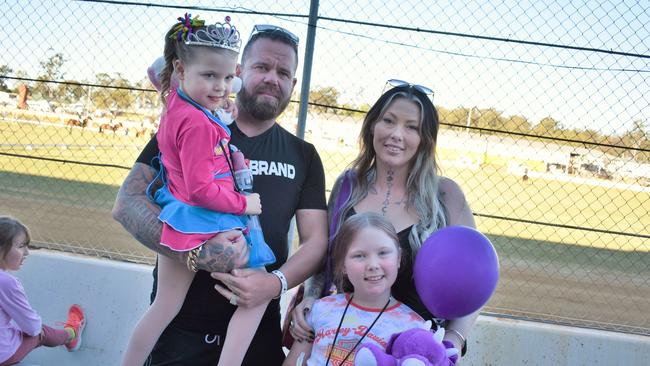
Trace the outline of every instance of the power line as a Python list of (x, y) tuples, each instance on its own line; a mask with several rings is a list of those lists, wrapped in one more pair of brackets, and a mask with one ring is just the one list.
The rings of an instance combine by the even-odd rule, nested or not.
[(466, 33), (451, 32), (429, 29), (425, 29), (417, 27), (408, 27), (360, 21), (348, 19), (325, 17), (319, 17), (319, 19), (342, 23), (348, 23), (360, 25), (402, 30), (450, 36), (465, 38), (511, 43), (539, 46), (554, 48), (566, 49), (591, 52), (640, 58), (650, 59), (650, 55), (610, 50), (577, 46), (572, 46), (560, 44), (532, 41), (489, 36), (484, 36)]
[[(426, 33), (465, 38), (547, 47), (591, 52), (650, 59), (650, 55), (595, 48), (568, 45), (489, 36), (485, 36), (467, 33), (442, 31), (424, 28), (399, 26), (388, 24), (319, 16), (318, 19), (334, 22), (340, 22), (381, 28), (396, 29), (419, 33)], [(593, 71), (627, 72), (650, 73), (650, 70), (621, 68), (603, 68), (579, 66), (561, 65), (516, 59), (482, 56), (450, 51), (439, 50), (383, 39), (376, 38), (365, 35), (328, 28), (318, 25), (318, 28), (341, 34), (346, 34), (396, 45), (431, 51), (433, 52), (465, 57), (507, 62), (576, 70)], [(222, 8), (214, 8), (194, 6), (184, 6), (122, 1), (94, 0), (75, 0), (80, 2), (103, 3), (119, 5), (152, 7), (210, 11), (254, 15), (265, 15), (280, 18), (308, 18), (309, 15), (271, 12), (261, 12), (242, 7)], [(305, 22), (297, 22), (306, 26)]]
[(556, 68), (573, 70), (594, 71), (623, 72), (646, 73), (650, 73), (650, 70), (622, 68), (604, 68), (580, 66), (560, 65), (556, 64), (546, 63), (501, 57), (495, 57), (471, 54), (424, 47), (406, 43), (377, 38), (352, 32), (347, 32), (320, 26), (318, 28), (341, 34), (345, 34), (393, 45), (407, 47), (420, 50), (428, 51), (441, 54), (486, 60), (516, 63)]
[(156, 8), (181, 9), (190, 10), (196, 10), (216, 12), (225, 12), (239, 14), (259, 15), (278, 16), (293, 18), (308, 18), (308, 15), (287, 13), (263, 12), (242, 8), (238, 8), (246, 10), (237, 10), (237, 8), (224, 8), (208, 7), (185, 5), (181, 6), (179, 5), (174, 5), (160, 4), (126, 1), (91, 0), (76, 0), (77, 2), (98, 3), (117, 5), (136, 6)]
[[(383, 43), (423, 50), (455, 56), (524, 64), (566, 69), (574, 70), (593, 71), (625, 72), (650, 73), (650, 70), (622, 68), (605, 68), (578, 66), (562, 65), (499, 57), (484, 56), (429, 48), (385, 39), (381, 39), (362, 34), (352, 32), (348, 32), (317, 25), (316, 28), (347, 35), (378, 41)], [(324, 17), (319, 16), (318, 19), (372, 26), (409, 31), (433, 33), (437, 33), (445, 35), (454, 35), (459, 37), (498, 40), (502, 39), (512, 43), (533, 44), (540, 46), (549, 45), (558, 48), (565, 48), (570, 49), (576, 47), (557, 44), (518, 40), (505, 38), (478, 36), (470, 34), (449, 32), (430, 30), (420, 28), (400, 27), (387, 24), (357, 21), (334, 18)], [(632, 55), (638, 55), (631, 53), (625, 53), (609, 50), (602, 50), (594, 48), (577, 47), (584, 50), (597, 51), (602, 51), (608, 53)], [(289, 21), (307, 26), (305, 22), (299, 22), (289, 19), (284, 19), (278, 14), (276, 18)], [(650, 58), (650, 56), (641, 54), (641, 58)], [(248, 11), (253, 11), (250, 9), (242, 8)]]

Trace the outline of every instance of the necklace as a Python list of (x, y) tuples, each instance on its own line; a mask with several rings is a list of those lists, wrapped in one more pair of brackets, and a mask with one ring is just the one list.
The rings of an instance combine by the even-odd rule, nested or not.
[[(338, 364), (342, 366), (349, 356), (353, 353), (356, 348), (366, 336), (384, 312), (388, 306), (392, 298), (389, 295), (389, 299), (380, 312), (362, 336), (347, 354), (343, 360)], [(354, 295), (352, 294), (349, 299), (347, 303), (340, 321), (335, 334), (329, 354), (326, 361), (325, 366), (328, 365), (339, 333), (345, 316), (352, 300)]]
[(381, 209), (382, 215), (382, 216), (386, 216), (387, 211), (390, 203), (390, 198), (391, 190), (393, 183), (393, 176), (394, 172), (393, 171), (389, 169), (387, 173), (386, 184), (387, 187), (386, 196)]

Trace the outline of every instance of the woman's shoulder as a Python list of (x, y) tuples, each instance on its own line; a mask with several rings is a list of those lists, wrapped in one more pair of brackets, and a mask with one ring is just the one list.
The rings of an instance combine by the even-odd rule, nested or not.
[(451, 195), (458, 194), (463, 195), (462, 189), (459, 184), (452, 179), (444, 176), (439, 176), (439, 190), (441, 194), (447, 194)]
[(452, 204), (456, 202), (465, 202), (465, 196), (459, 184), (452, 179), (447, 177), (441, 176), (439, 179), (439, 192), (441, 200), (447, 205)]
[(347, 180), (347, 182), (351, 188), (353, 183), (352, 180), (355, 176), (356, 173), (352, 170), (344, 170), (336, 179), (332, 188), (330, 200), (333, 197), (337, 197), (340, 191), (340, 189), (344, 180)]
[(439, 187), (440, 199), (447, 211), (448, 217), (448, 225), (461, 225), (475, 227), (475, 225), (473, 217), (465, 196), (459, 184), (449, 178), (440, 176)]
[(342, 171), (336, 179), (336, 183), (339, 183), (343, 181), (343, 179), (351, 179), (355, 177), (356, 176), (356, 172), (355, 171), (350, 169), (345, 169), (347, 170)]

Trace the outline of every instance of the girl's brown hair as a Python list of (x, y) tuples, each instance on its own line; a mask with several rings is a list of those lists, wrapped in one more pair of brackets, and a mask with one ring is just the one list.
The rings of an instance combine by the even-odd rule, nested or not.
[(7, 216), (0, 216), (0, 259), (4, 260), (6, 256), (12, 247), (15, 237), (22, 232), (25, 233), (27, 245), (31, 241), (30, 236), (28, 228), (23, 224), (17, 220), (11, 217)]
[(351, 292), (355, 290), (344, 272), (345, 258), (350, 247), (356, 236), (362, 229), (369, 228), (377, 229), (389, 236), (394, 243), (398, 251), (400, 250), (397, 234), (392, 224), (382, 216), (376, 213), (370, 212), (366, 212), (353, 215), (344, 221), (337, 233), (334, 239), (332, 252), (333, 272), (333, 279), (339, 293), (344, 292)]

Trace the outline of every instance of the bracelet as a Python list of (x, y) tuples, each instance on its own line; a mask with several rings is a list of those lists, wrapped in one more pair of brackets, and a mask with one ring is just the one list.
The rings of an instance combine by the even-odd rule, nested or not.
[(456, 335), (461, 342), (461, 348), (460, 353), (461, 351), (461, 356), (464, 356), (467, 350), (467, 344), (466, 339), (461, 333), (454, 329), (448, 329), (450, 330), (446, 330), (446, 332), (447, 334), (452, 333)]
[(275, 270), (271, 272), (273, 274), (280, 280), (281, 288), (280, 294), (277, 297), (273, 298), (276, 299), (280, 298), (283, 294), (287, 292), (288, 288), (288, 286), (286, 278), (283, 273), (279, 270)]
[(187, 258), (186, 264), (188, 269), (193, 272), (198, 272), (198, 270), (196, 260), (199, 253), (202, 249), (203, 248), (203, 244), (189, 251)]

